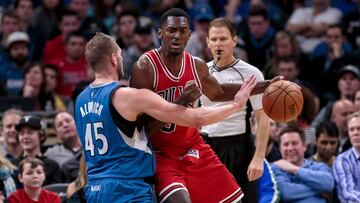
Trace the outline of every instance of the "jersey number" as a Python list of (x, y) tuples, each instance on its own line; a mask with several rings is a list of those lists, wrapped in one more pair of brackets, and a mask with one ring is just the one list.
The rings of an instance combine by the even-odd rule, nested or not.
[(94, 156), (95, 154), (95, 145), (94, 145), (92, 133), (91, 129), (93, 126), (93, 132), (95, 133), (94, 138), (95, 136), (95, 141), (101, 141), (102, 143), (102, 148), (97, 148), (99, 155), (101, 155), (105, 154), (108, 150), (108, 142), (105, 136), (105, 135), (102, 134), (98, 132), (98, 128), (103, 129), (103, 123), (101, 122), (97, 122), (95, 123), (87, 123), (86, 127), (85, 138), (85, 149), (86, 151), (90, 151), (91, 156)]

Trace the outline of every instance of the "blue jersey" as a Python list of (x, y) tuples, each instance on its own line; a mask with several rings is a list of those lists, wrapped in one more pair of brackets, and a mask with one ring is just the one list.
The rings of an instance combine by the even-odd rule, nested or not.
[(90, 180), (106, 178), (135, 179), (150, 177), (154, 175), (155, 171), (155, 161), (145, 129), (144, 125), (140, 122), (131, 122), (125, 119), (117, 112), (112, 104), (112, 94), (121, 86), (115, 82), (95, 86), (89, 85), (77, 98), (75, 108), (75, 118), (77, 130), (82, 144), (86, 162), (88, 179)]

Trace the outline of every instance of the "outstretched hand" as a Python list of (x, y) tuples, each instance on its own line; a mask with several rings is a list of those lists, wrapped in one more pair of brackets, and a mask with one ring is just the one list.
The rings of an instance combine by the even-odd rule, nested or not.
[(253, 75), (250, 76), (250, 77), (245, 80), (240, 89), (237, 93), (234, 98), (234, 102), (237, 106), (238, 108), (242, 108), (246, 103), (250, 95), (250, 93), (255, 86), (256, 84), (255, 79), (256, 81), (256, 77)]

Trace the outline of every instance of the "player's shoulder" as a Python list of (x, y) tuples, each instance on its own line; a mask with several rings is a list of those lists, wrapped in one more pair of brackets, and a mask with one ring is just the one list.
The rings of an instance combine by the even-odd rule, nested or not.
[(147, 70), (148, 68), (151, 64), (146, 53), (145, 53), (141, 55), (135, 63), (134, 66), (134, 68), (141, 70)]

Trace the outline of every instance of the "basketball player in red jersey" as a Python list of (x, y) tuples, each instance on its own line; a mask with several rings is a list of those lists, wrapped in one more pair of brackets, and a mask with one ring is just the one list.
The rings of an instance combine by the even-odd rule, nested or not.
[[(157, 167), (155, 183), (157, 195), (160, 203), (165, 202), (192, 202), (196, 203), (239, 202), (243, 194), (232, 175), (220, 161), (209, 145), (205, 144), (199, 133), (198, 129), (171, 124), (161, 124), (162, 128), (159, 130), (160, 123), (149, 122), (148, 128), (156, 156)], [(130, 86), (138, 88), (147, 88), (157, 93), (169, 101), (184, 105), (193, 105), (193, 102), (203, 94), (215, 101), (230, 101), (240, 88), (240, 84), (225, 84), (221, 85), (209, 74), (207, 64), (202, 60), (192, 56), (184, 50), (190, 35), (190, 17), (181, 9), (173, 8), (163, 14), (160, 20), (160, 27), (158, 33), (162, 46), (158, 49), (151, 50), (140, 57), (133, 67)], [(256, 86), (251, 94), (261, 93), (270, 84), (268, 80)]]

